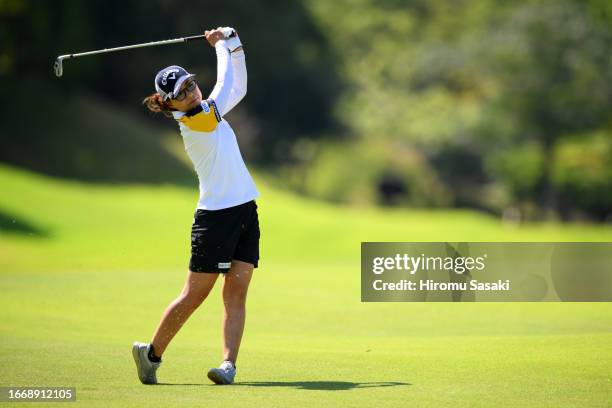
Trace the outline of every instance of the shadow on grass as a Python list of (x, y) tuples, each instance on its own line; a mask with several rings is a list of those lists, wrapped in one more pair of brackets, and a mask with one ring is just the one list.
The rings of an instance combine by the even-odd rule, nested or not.
[(358, 388), (370, 388), (387, 387), (407, 385), (411, 385), (410, 383), (398, 382), (359, 382), (337, 381), (307, 381), (285, 382), (278, 381), (278, 382), (263, 381), (261, 382), (244, 382), (236, 383), (236, 385), (258, 387), (289, 387), (298, 389), (313, 390), (328, 390), (332, 391), (339, 390), (348, 390)]
[[(239, 382), (234, 384), (233, 386), (266, 387), (286, 387), (307, 390), (321, 390), (334, 391), (347, 390), (359, 388), (373, 388), (411, 385), (410, 383), (400, 382), (358, 382), (336, 381), (296, 381), (292, 382), (272, 381), (263, 381), (259, 382)], [(214, 384), (193, 384), (183, 383), (179, 384), (165, 383), (160, 383), (157, 385), (166, 385), (199, 386), (205, 385), (214, 386)]]
[(0, 210), (0, 235), (4, 233), (15, 233), (25, 235), (40, 237), (48, 237), (49, 235), (48, 231), (44, 230), (14, 216), (5, 213)]
[(215, 384), (208, 383), (204, 384), (206, 383), (156, 383), (158, 384), (150, 385), (151, 386), (211, 386)]

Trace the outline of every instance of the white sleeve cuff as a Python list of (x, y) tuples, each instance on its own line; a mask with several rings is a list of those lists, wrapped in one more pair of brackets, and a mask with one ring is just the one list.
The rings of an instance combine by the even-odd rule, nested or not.
[(236, 35), (226, 40), (226, 44), (230, 52), (234, 52), (237, 48), (241, 47), (242, 45), (240, 38)]
[(237, 48), (241, 47), (242, 45), (241, 41), (237, 34), (236, 30), (231, 27), (224, 27), (223, 26), (222, 31), (225, 37), (227, 46), (230, 52), (234, 52)]

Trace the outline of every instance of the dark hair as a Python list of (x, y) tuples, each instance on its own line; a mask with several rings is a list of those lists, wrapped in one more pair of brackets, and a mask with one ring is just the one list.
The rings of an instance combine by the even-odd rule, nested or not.
[(145, 97), (142, 102), (151, 112), (157, 113), (161, 112), (168, 117), (173, 117), (171, 112), (176, 110), (170, 107), (170, 101), (164, 101), (161, 95), (157, 91), (149, 96)]

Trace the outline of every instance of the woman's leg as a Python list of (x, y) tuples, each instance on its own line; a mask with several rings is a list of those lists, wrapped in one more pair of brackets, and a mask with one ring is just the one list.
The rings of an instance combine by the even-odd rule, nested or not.
[(219, 273), (201, 273), (189, 271), (187, 279), (181, 294), (173, 301), (169, 305), (166, 309), (158, 326), (151, 342), (155, 356), (161, 357), (170, 342), (189, 317), (198, 307), (208, 295), (213, 288)]
[(224, 305), (223, 328), (223, 355), (224, 360), (229, 360), (235, 364), (237, 357), (245, 324), (246, 302), (246, 297), (254, 266), (249, 263), (233, 260), (232, 265), (230, 270), (224, 278), (222, 292)]

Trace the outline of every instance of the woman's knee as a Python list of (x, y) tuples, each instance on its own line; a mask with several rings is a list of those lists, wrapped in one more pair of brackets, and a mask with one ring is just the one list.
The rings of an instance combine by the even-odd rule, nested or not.
[(229, 296), (224, 297), (224, 301), (230, 304), (236, 305), (238, 306), (247, 304), (246, 303), (246, 297), (247, 299), (246, 293), (236, 294)]
[(195, 309), (200, 306), (207, 297), (207, 293), (198, 292), (194, 291), (183, 291), (179, 297), (179, 302), (183, 305)]
[[(216, 276), (212, 280), (201, 281), (202, 276), (196, 274), (190, 271), (190, 276), (179, 297), (182, 303), (192, 305), (196, 307), (200, 305), (207, 297), (213, 288)], [(204, 277), (208, 279), (208, 276)]]
[(226, 309), (233, 309), (237, 310), (240, 309), (244, 309), (246, 304), (247, 293), (246, 289), (244, 290), (227, 290), (227, 288), (223, 292), (223, 302)]

